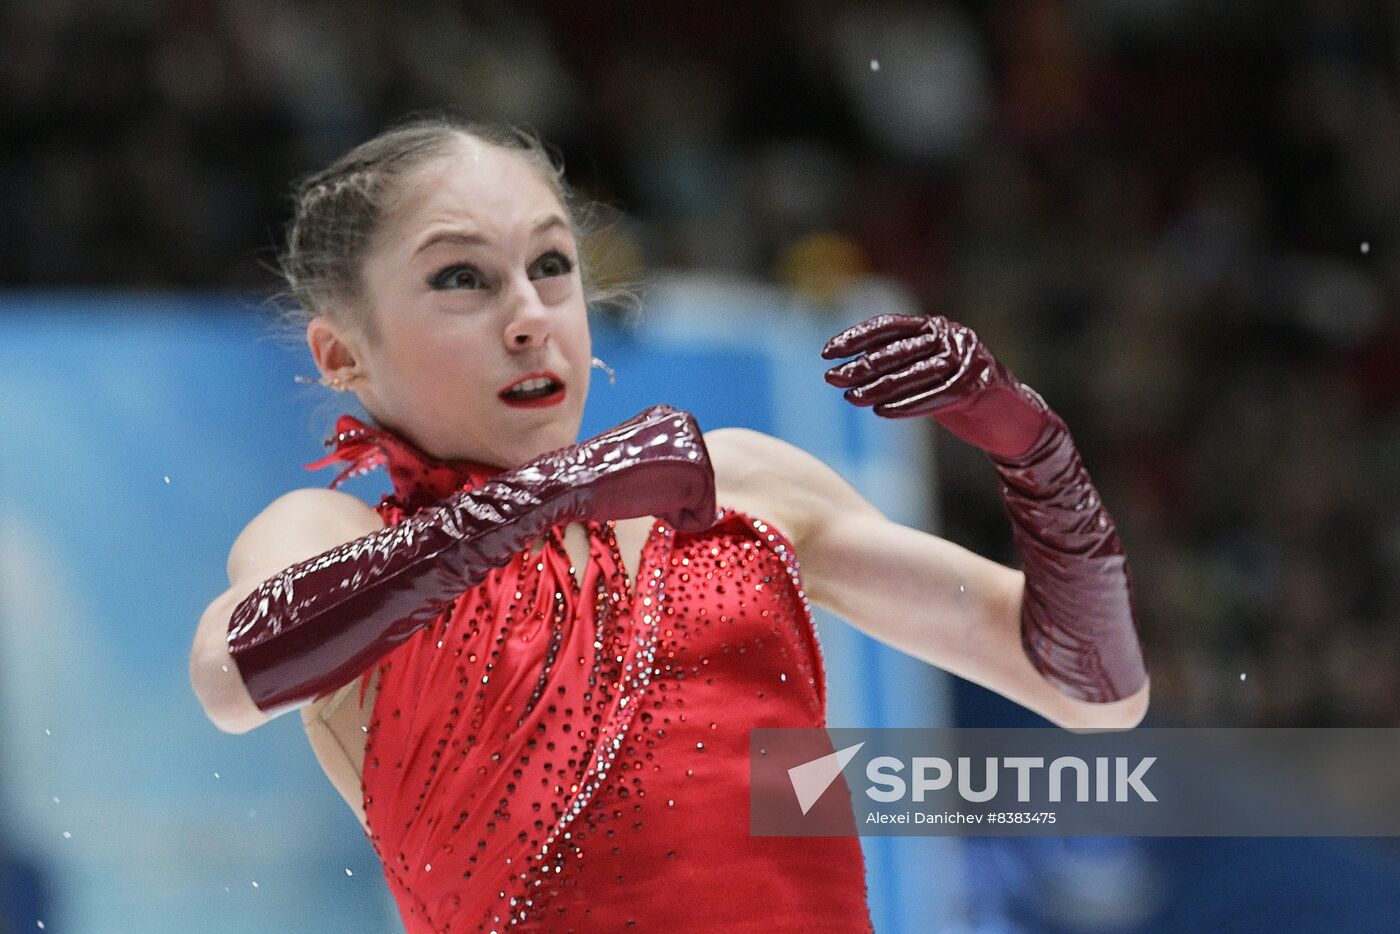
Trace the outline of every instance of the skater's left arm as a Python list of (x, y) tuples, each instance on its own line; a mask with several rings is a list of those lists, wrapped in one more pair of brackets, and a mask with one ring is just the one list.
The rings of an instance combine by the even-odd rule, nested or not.
[(1023, 571), (1008, 569), (931, 535), (890, 522), (826, 465), (791, 445), (749, 432), (748, 483), (789, 522), (812, 598), (879, 640), (998, 692), (1068, 728), (1130, 728), (1140, 722), (1147, 709), (1149, 682), (1137, 632), (1127, 560), (1113, 520), (1099, 497), (1066, 426), (1038, 394), (1001, 365), (970, 328), (941, 316), (884, 315), (873, 317), (835, 335), (820, 351), (826, 359), (852, 358), (827, 370), (826, 382), (845, 390), (845, 400), (889, 419), (929, 416), (963, 441), (985, 451), (1002, 482), (1000, 490)]
[(722, 443), (710, 445), (717, 471), (724, 470), (745, 500), (769, 511), (767, 516), (793, 540), (808, 598), (879, 641), (1001, 694), (1067, 729), (1123, 729), (1138, 725), (1148, 707), (1147, 681), (1120, 700), (1094, 702), (1073, 696), (1037, 670), (1021, 640), (1026, 576), (942, 538), (889, 520), (828, 465), (800, 448), (755, 431), (723, 429), (708, 433)]

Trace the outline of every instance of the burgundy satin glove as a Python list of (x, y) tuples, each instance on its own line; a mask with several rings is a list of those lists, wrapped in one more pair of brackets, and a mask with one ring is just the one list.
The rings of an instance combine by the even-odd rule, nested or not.
[(1085, 701), (1108, 702), (1131, 696), (1146, 684), (1146, 672), (1136, 628), (1129, 570), (1113, 520), (1102, 504), (1065, 425), (1036, 392), (1018, 380), (989, 353), (972, 330), (947, 318), (884, 314), (850, 327), (827, 342), (821, 353), (826, 360), (857, 354), (856, 358), (827, 371), (825, 379), (855, 405), (872, 406), (877, 415), (893, 418), (929, 415), (965, 441), (987, 451), (1003, 481), (1002, 493), (1026, 579), (1021, 621), (1023, 646), (1037, 671), (1066, 694)]
[(545, 455), (376, 532), (363, 536), (291, 567), (264, 582), (234, 609), (228, 631), (228, 649), (256, 706), (272, 716), (342, 686), (438, 616), (463, 591), (476, 585), (554, 526), (586, 518), (600, 520), (659, 515), (680, 531), (697, 531), (712, 525), (717, 517), (713, 472), (699, 427), (690, 414), (660, 404), (587, 441)]

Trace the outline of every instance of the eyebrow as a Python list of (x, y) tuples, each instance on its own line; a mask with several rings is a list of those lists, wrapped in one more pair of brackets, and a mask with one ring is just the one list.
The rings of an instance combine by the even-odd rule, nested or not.
[[(440, 230), (427, 237), (414, 251), (413, 255), (416, 255), (429, 247), (441, 242), (465, 244), (481, 244), (489, 242), (489, 238), (479, 233), (456, 230)], [(539, 222), (531, 229), (530, 236), (536, 236), (554, 228), (568, 229), (569, 225), (558, 214), (552, 214)]]

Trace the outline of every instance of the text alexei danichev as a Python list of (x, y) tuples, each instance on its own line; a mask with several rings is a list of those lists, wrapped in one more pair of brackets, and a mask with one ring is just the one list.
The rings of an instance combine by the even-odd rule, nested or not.
[(954, 811), (934, 813), (914, 811), (894, 814), (871, 812), (865, 816), (865, 824), (1001, 824), (1015, 823), (1056, 824), (1055, 812), (1002, 811), (970, 814)]

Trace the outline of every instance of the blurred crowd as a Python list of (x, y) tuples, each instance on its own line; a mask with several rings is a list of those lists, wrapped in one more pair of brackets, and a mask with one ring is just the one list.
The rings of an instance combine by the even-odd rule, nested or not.
[[(1400, 722), (1400, 88), (1400, 13), (1392, 3), (1339, 0), (1001, 0), (985, 3), (801, 0), (600, 4), (227, 0), (0, 1), (0, 285), (268, 290), (291, 182), (409, 111), (440, 109), (528, 125), (560, 148), (577, 186), (621, 211), (593, 248), (623, 281), (663, 270), (710, 269), (789, 284), (844, 325), (852, 289), (872, 280), (897, 284), (919, 308), (963, 321), (1067, 419), (1126, 541), (1154, 686), (1154, 713), (1167, 720), (1242, 725), (1395, 725)], [(1015, 562), (992, 473), (982, 457), (945, 437), (939, 453), (943, 535), (999, 560)]]

